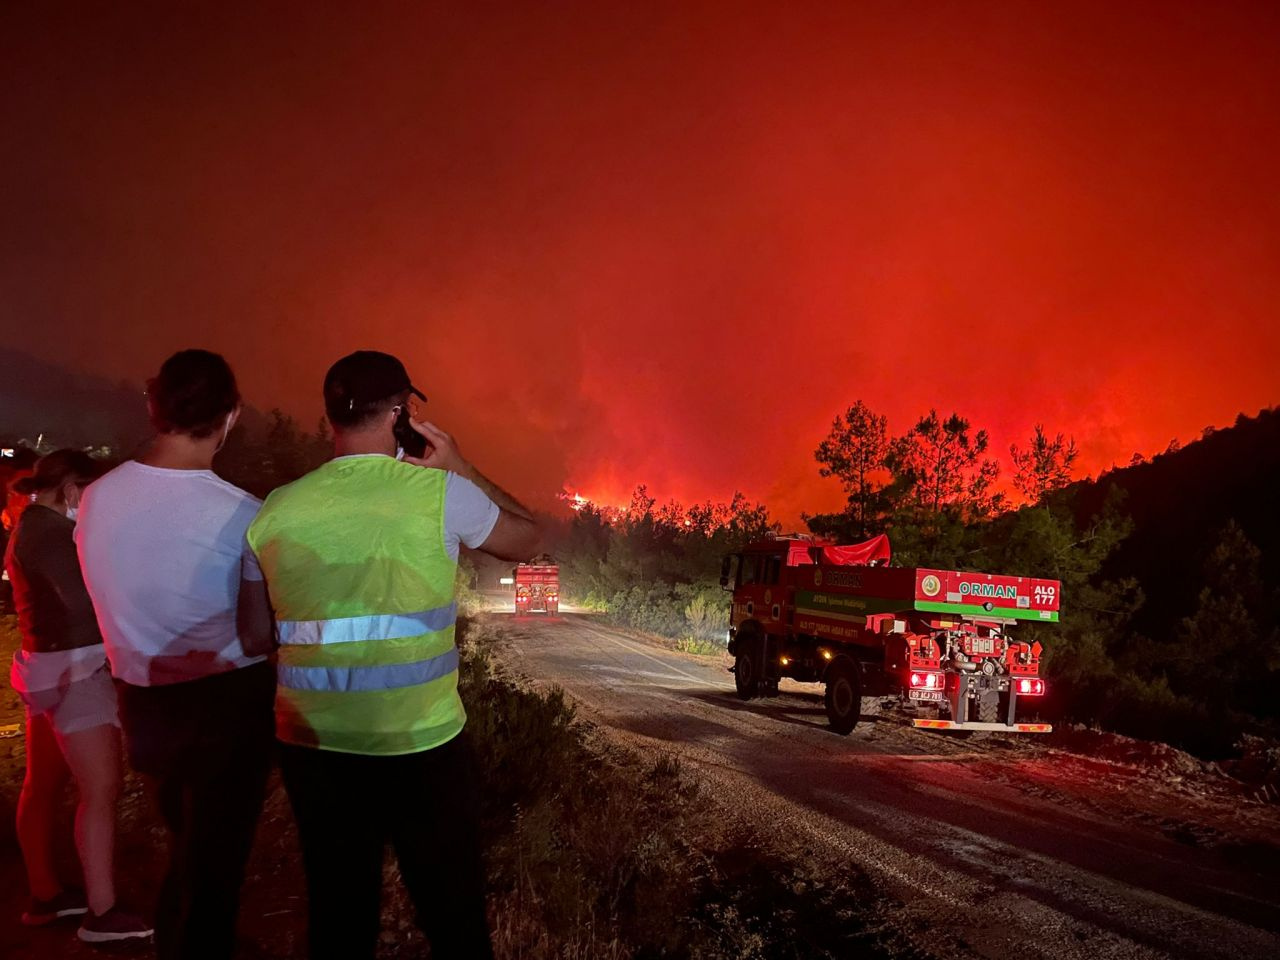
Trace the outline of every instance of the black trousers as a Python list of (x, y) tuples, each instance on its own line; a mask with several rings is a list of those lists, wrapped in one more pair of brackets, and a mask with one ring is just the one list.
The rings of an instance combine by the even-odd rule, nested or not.
[(206, 678), (161, 686), (143, 687), (120, 683), (121, 718), (132, 767), (148, 778), (171, 839), (169, 864), (156, 910), (156, 949), (159, 960), (228, 960), (233, 953), (241, 887), (263, 801), (274, 748), (274, 668), (263, 663)]
[(469, 745), (462, 735), (435, 749), (401, 756), (367, 756), (280, 745), (281, 766), (301, 839), (309, 896), (309, 939), (311, 960), (367, 960), (374, 957), (379, 934), (384, 849), (391, 842), (416, 913), (417, 922), (429, 941), (433, 960), (487, 960), (493, 956), (486, 915), (478, 829), (477, 793)]

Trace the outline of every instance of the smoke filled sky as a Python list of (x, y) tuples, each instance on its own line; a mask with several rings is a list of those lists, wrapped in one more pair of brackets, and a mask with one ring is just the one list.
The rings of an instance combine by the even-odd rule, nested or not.
[(6, 344), (81, 371), (141, 381), (175, 348), (204, 345), (229, 356), (250, 402), (316, 420), (324, 369), (348, 350), (369, 346), (399, 353), (431, 398), (431, 411), (486, 473), (541, 505), (566, 487), (615, 501), (641, 481), (662, 498), (726, 498), (739, 488), (786, 519), (840, 502), (838, 487), (818, 477), (811, 454), (838, 411), (862, 398), (901, 431), (931, 406), (965, 414), (1003, 450), (1041, 424), (1077, 437), (1090, 473), (1280, 401), (1280, 109), (1280, 7), (1274, 4), (1163, 3), (456, 4), (143, 6), (50, 13), (42, 4), (9, 4), (0, 16), (0, 325)]

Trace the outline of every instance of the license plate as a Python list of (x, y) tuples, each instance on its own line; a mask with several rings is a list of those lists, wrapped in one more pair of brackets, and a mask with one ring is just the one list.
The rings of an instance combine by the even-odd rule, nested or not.
[(943, 701), (943, 695), (942, 691), (933, 691), (911, 690), (909, 693), (909, 698), (914, 700)]

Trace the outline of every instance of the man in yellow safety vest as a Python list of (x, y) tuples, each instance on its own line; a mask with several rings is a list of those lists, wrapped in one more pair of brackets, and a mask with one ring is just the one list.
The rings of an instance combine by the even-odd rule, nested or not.
[[(246, 634), (276, 633), (278, 643), (276, 727), (282, 770), (299, 830), (308, 885), (310, 954), (313, 960), (373, 958), (377, 941), (384, 846), (390, 841), (434, 958), (478, 960), (491, 956), (478, 842), (475, 783), (463, 728), (466, 716), (457, 689), (454, 586), (460, 544), (512, 561), (536, 554), (539, 530), (531, 513), (466, 462), (448, 433), (408, 415), (412, 396), (422, 398), (399, 360), (382, 352), (359, 351), (336, 362), (325, 379), (323, 398), (335, 438), (335, 459), (270, 495), (248, 531), (247, 575), (241, 585), (240, 628)], [(406, 456), (398, 445), (409, 427), (427, 441), (422, 457)], [(266, 580), (252, 579), (255, 563)]]

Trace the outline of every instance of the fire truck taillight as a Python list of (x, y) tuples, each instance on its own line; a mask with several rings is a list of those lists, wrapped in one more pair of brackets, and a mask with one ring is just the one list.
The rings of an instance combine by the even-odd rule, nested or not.
[(911, 688), (932, 690), (943, 689), (944, 683), (942, 675), (935, 673), (928, 673), (912, 672), (909, 680)]
[(1045, 691), (1045, 685), (1043, 680), (1036, 678), (1022, 678), (1017, 681), (1016, 689), (1019, 695), (1042, 695)]

